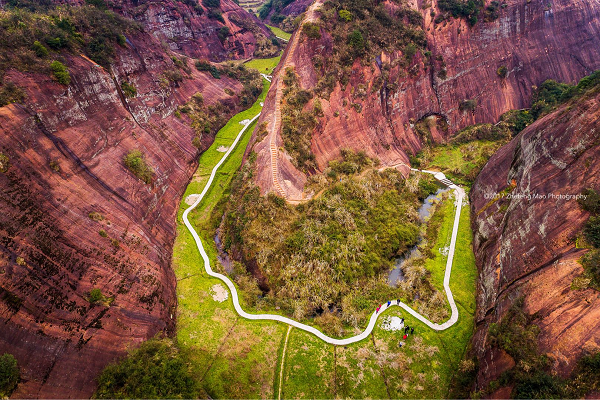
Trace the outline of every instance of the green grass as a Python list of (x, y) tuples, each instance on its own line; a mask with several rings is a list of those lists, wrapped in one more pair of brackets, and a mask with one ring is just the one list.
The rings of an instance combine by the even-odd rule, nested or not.
[(268, 75), (272, 74), (273, 70), (278, 64), (281, 58), (281, 54), (280, 56), (274, 58), (264, 59), (253, 59), (245, 63), (246, 67), (255, 69), (262, 73), (264, 73)]
[(284, 31), (279, 28), (273, 26), (267, 25), (268, 28), (278, 37), (285, 39), (289, 41), (292, 35), (291, 34)]
[[(223, 157), (224, 153), (216, 150), (221, 146), (229, 147), (242, 127), (240, 121), (251, 118), (261, 111), (260, 102), (264, 101), (269, 86), (265, 80), (262, 94), (251, 108), (236, 115), (219, 131), (212, 146), (201, 155), (198, 168), (184, 195), (178, 214), (177, 237), (175, 241), (172, 265), (176, 274), (178, 306), (177, 323), (177, 342), (192, 362), (193, 375), (207, 394), (214, 398), (239, 398), (272, 397), (279, 343), (286, 330), (286, 325), (266, 322), (251, 322), (239, 318), (235, 312), (230, 297), (223, 303), (215, 302), (210, 293), (211, 287), (222, 282), (205, 274), (200, 256), (192, 237), (183, 224), (181, 217), (184, 210), (189, 207), (184, 200), (189, 195), (201, 192), (215, 164)], [(220, 168), (211, 188), (197, 208), (190, 215), (190, 221), (198, 230), (213, 266), (216, 265), (216, 250), (211, 229), (207, 229), (211, 211), (227, 189), (235, 172), (241, 164), (243, 154), (251, 136), (252, 129), (248, 129), (233, 152)]]
[(501, 147), (506, 142), (502, 141), (476, 141), (462, 144), (450, 144), (436, 147), (431, 149), (430, 161), (427, 164), (427, 168), (438, 169), (445, 173), (451, 180), (458, 184), (469, 187), (472, 183), (476, 175), (485, 164), (491, 155)]

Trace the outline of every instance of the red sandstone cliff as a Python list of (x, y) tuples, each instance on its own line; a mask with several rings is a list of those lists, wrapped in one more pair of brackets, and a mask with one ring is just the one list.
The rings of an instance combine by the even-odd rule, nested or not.
[[(598, 351), (600, 347), (600, 293), (593, 289), (575, 290), (570, 286), (574, 279), (584, 271), (577, 261), (586, 250), (576, 248), (574, 240), (580, 233), (590, 214), (581, 209), (577, 201), (553, 198), (552, 195), (569, 194), (577, 195), (585, 188), (600, 189), (600, 133), (598, 123), (600, 119), (600, 95), (596, 89), (594, 94), (580, 101), (566, 104), (527, 128), (491, 158), (478, 177), (471, 192), (472, 225), (474, 232), (474, 247), (479, 273), (476, 321), (477, 329), (473, 348), (479, 359), (478, 389), (484, 388), (486, 384), (495, 379), (510, 365), (501, 360), (506, 358), (487, 344), (489, 323), (498, 322), (518, 297), (524, 296), (526, 313), (539, 315), (535, 322), (541, 329), (539, 340), (540, 351), (549, 353), (554, 364), (554, 370), (566, 375), (575, 365), (575, 361), (586, 351)], [(504, 198), (494, 202), (489, 196), (512, 188), (513, 199)], [(517, 198), (518, 194), (535, 194), (548, 197), (535, 199)]]
[[(410, 3), (412, 8), (422, 13), (432, 63), (420, 54), (416, 55), (408, 69), (396, 64), (403, 56), (400, 52), (380, 55), (383, 65), (390, 67), (387, 87), (380, 89), (376, 85), (382, 73), (375, 60), (369, 60), (366, 66), (354, 62), (348, 87), (343, 91), (339, 82), (328, 100), (321, 100), (324, 114), (312, 136), (312, 149), (320, 170), (344, 148), (366, 151), (370, 156), (376, 156), (387, 166), (408, 162), (408, 155), (421, 149), (423, 140), (414, 128), (414, 123), (425, 116), (437, 114), (447, 119), (449, 126), (448, 132), (435, 131), (433, 140), (441, 141), (461, 128), (474, 123), (495, 122), (505, 111), (529, 106), (532, 87), (550, 78), (566, 82), (574, 82), (600, 67), (600, 6), (597, 2), (560, 0), (549, 3), (543, 0), (508, 0), (495, 21), (485, 23), (482, 19), (472, 28), (463, 19), (451, 19), (439, 24), (433, 23), (432, 10), (439, 12), (434, 2), (433, 9), (422, 10), (423, 0)], [(312, 89), (318, 80), (313, 61), (315, 56), (330, 57), (333, 49), (332, 38), (322, 29), (322, 38), (317, 40), (301, 39), (292, 57), (303, 88)], [(303, 174), (287, 162), (283, 162), (280, 174), (296, 185), (295, 191), (302, 191)], [(273, 117), (274, 84), (266, 102), (261, 121), (271, 121)], [(264, 191), (273, 190), (265, 167), (265, 171), (256, 178)], [(473, 111), (459, 111), (459, 103), (465, 100), (477, 100), (477, 105)], [(506, 78), (500, 78), (496, 72), (501, 65), (508, 69)], [(447, 76), (440, 79), (439, 72), (445, 67)], [(361, 112), (352, 107), (353, 103), (360, 104)]]
[[(269, 29), (261, 23), (254, 15), (247, 12), (231, 0), (221, 0), (220, 10), (225, 23), (209, 17), (209, 9), (201, 6), (201, 0), (195, 8), (178, 1), (150, 1), (128, 0), (113, 0), (108, 2), (116, 12), (142, 23), (145, 29), (151, 33), (171, 50), (195, 58), (203, 58), (215, 61), (221, 61), (229, 59), (246, 59), (253, 56), (264, 57), (277, 55), (278, 50), (269, 39), (273, 35)], [(229, 29), (230, 34), (223, 42), (219, 37), (219, 31), (223, 26)]]
[[(160, 332), (172, 333), (176, 306), (174, 274), (169, 267), (175, 233), (175, 215), (182, 195), (196, 166), (199, 150), (191, 144), (195, 134), (186, 115), (178, 119), (173, 112), (198, 92), (202, 93), (205, 104), (225, 103), (232, 114), (239, 109), (237, 95), (227, 95), (225, 88), (240, 93), (242, 84), (224, 76), (219, 81), (194, 69), (180, 83), (164, 80), (164, 72), (178, 68), (152, 35), (141, 32), (128, 38), (128, 45), (119, 48), (109, 72), (80, 56), (63, 54), (71, 75), (70, 86), (60, 85), (47, 75), (9, 70), (4, 78), (22, 88), (27, 96), (24, 103), (0, 107), (0, 151), (9, 157), (9, 170), (0, 173), (0, 352), (9, 352), (18, 359), (22, 380), (13, 396), (20, 398), (87, 398), (93, 393), (96, 377), (105, 365), (130, 348)], [(146, 185), (123, 166), (123, 156), (133, 149), (140, 149), (154, 170), (153, 183)], [(87, 299), (91, 288), (99, 288), (113, 303), (91, 305)], [(124, 98), (119, 86), (122, 81), (131, 82), (137, 90), (136, 98)], [(202, 148), (206, 148), (212, 140), (209, 134), (202, 137)]]

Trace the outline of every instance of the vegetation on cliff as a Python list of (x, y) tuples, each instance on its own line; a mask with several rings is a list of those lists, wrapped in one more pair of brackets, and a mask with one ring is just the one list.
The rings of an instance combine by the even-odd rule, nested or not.
[(16, 387), (19, 379), (19, 370), (16, 359), (10, 354), (7, 353), (0, 356), (0, 398), (8, 398), (9, 396)]
[[(196, 134), (192, 142), (196, 147), (201, 148), (204, 135), (215, 135), (218, 130), (222, 128), (230, 117), (233, 111), (239, 106), (244, 108), (248, 107), (257, 99), (263, 89), (262, 78), (258, 72), (254, 69), (248, 68), (243, 64), (230, 62), (217, 66), (205, 60), (198, 60), (195, 64), (199, 71), (210, 73), (213, 78), (220, 79), (223, 75), (239, 81), (244, 86), (238, 97), (238, 101), (229, 101), (219, 102), (209, 105), (205, 104), (203, 96), (199, 93), (195, 94), (186, 104), (178, 108), (179, 115), (184, 114), (189, 117)], [(232, 90), (229, 95), (233, 95)]]
[(98, 388), (95, 394), (94, 398), (118, 399), (129, 398), (150, 399), (159, 398), (182, 399), (197, 398), (198, 392), (196, 381), (192, 378), (187, 361), (171, 339), (152, 339), (145, 342), (138, 348), (131, 351), (126, 358), (117, 363), (109, 365), (102, 373), (98, 379)]
[(140, 28), (138, 24), (119, 16), (111, 11), (88, 5), (76, 6), (61, 5), (60, 7), (46, 3), (15, 1), (9, 1), (5, 8), (0, 10), (0, 69), (1, 73), (11, 67), (24, 71), (38, 72), (48, 70), (50, 63), (49, 58), (57, 58), (63, 50), (75, 54), (83, 53), (99, 64), (106, 67), (113, 61), (116, 46), (125, 45), (125, 34), (137, 32)]
[(130, 151), (124, 156), (123, 161), (124, 165), (138, 178), (143, 181), (147, 184), (151, 183), (153, 177), (154, 171), (152, 167), (147, 163), (145, 156), (139, 149), (135, 149)]
[(383, 3), (375, 4), (366, 0), (329, 0), (322, 6), (319, 27), (333, 38), (333, 55), (327, 58), (317, 57), (313, 60), (319, 79), (314, 92), (326, 98), (338, 81), (344, 88), (349, 80), (351, 67), (355, 60), (360, 59), (367, 63), (371, 63), (383, 51), (402, 51), (405, 56), (405, 62), (407, 66), (412, 63), (412, 59), (418, 50), (424, 50), (426, 43), (425, 34), (422, 28), (422, 17), (420, 13), (401, 3), (393, 3), (388, 7)]
[(590, 217), (584, 226), (583, 233), (583, 237), (587, 243), (587, 247), (590, 247), (589, 251), (582, 257), (580, 261), (585, 271), (583, 276), (576, 278), (573, 283), (572, 287), (583, 288), (592, 287), (600, 291), (600, 194), (593, 189), (589, 188), (581, 193), (586, 197), (579, 200), (580, 205), (582, 209), (590, 213)]
[(489, 328), (489, 344), (493, 347), (502, 349), (515, 360), (515, 366), (502, 374), (499, 379), (490, 383), (489, 387), (483, 390), (479, 395), (486, 396), (499, 387), (513, 386), (512, 398), (581, 398), (590, 393), (600, 389), (600, 353), (588, 353), (583, 355), (578, 362), (572, 374), (567, 378), (562, 378), (553, 372), (551, 358), (547, 355), (540, 352), (536, 341), (541, 329), (534, 323), (538, 316), (528, 314), (523, 310), (524, 298), (520, 297), (498, 323), (492, 323)]

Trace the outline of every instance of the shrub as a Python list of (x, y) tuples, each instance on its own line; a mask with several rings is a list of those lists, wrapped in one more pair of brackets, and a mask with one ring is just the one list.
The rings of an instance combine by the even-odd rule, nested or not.
[(589, 219), (584, 228), (584, 233), (588, 241), (596, 248), (600, 248), (600, 216), (593, 216), (589, 218)]
[(205, 7), (210, 8), (219, 8), (220, 6), (220, 0), (202, 0), (202, 3)]
[(321, 38), (320, 27), (319, 25), (315, 23), (310, 22), (305, 24), (304, 24), (302, 28), (302, 33), (308, 37), (310, 39), (319, 39)]
[(222, 23), (224, 23), (225, 22), (221, 12), (216, 9), (214, 9), (210, 8), (208, 13), (207, 15), (209, 19), (214, 19)]
[(4, 154), (5, 153), (0, 152), (0, 172), (5, 173), (7, 172), (10, 166), (10, 161), (8, 155)]
[(182, 398), (198, 398), (199, 392), (197, 385), (191, 375), (187, 362), (172, 341), (168, 339), (152, 339), (145, 342), (138, 348), (130, 352), (126, 358), (117, 363), (110, 365), (103, 371), (98, 379), (98, 388), (95, 394), (95, 398), (169, 398), (173, 399)]
[(222, 43), (230, 36), (230, 30), (228, 27), (224, 26), (220, 28), (217, 34), (217, 35), (219, 39)]
[(13, 103), (21, 103), (25, 99), (25, 95), (22, 89), (18, 87), (12, 82), (8, 82), (0, 87), (0, 107)]
[(70, 75), (66, 66), (59, 61), (53, 61), (50, 66), (54, 77), (58, 82), (64, 85), (69, 85), (71, 81)]
[(154, 171), (146, 162), (145, 158), (142, 152), (136, 149), (137, 150), (131, 150), (123, 159), (124, 164), (134, 175), (147, 184), (149, 184), (152, 180), (153, 175)]
[(101, 291), (100, 289), (96, 288), (92, 289), (91, 290), (88, 297), (88, 301), (92, 304), (98, 303), (104, 300), (104, 296)]
[(19, 379), (19, 371), (18, 367), (17, 362), (13, 355), (6, 353), (0, 356), (0, 398), (7, 398), (12, 392), (16, 387)]
[(498, 76), (503, 79), (506, 78), (508, 71), (507, 67), (505, 66), (500, 66), (496, 71)]
[(216, 66), (213, 65), (207, 61), (198, 60), (195, 63), (197, 70), (205, 72), (210, 72), (210, 73), (214, 78), (219, 79), (220, 79), (220, 73)]
[(109, 236), (108, 235), (106, 231), (102, 229), (100, 231), (99, 229), (99, 234), (100, 236), (105, 238)]
[(441, 11), (447, 12), (451, 14), (454, 18), (462, 18), (466, 19), (471, 26), (475, 25), (478, 19), (477, 15), (484, 4), (482, 0), (438, 0), (438, 6)]
[(362, 34), (359, 30), (355, 30), (349, 35), (348, 40), (348, 42), (354, 49), (358, 51), (362, 51), (363, 50), (365, 46), (365, 42), (364, 38)]
[(34, 41), (32, 48), (38, 57), (42, 58), (47, 56), (48, 55), (48, 51), (45, 46), (43, 46), (38, 40)]
[(125, 97), (132, 98), (136, 97), (137, 93), (136, 89), (133, 85), (126, 81), (121, 82), (121, 88), (123, 93)]
[(412, 62), (412, 60), (414, 57), (417, 51), (417, 49), (414, 43), (410, 43), (405, 46), (405, 47), (403, 51), (405, 59), (408, 63)]
[(585, 210), (593, 214), (600, 214), (600, 194), (591, 188), (587, 188), (582, 191), (582, 195), (586, 198), (580, 198), (578, 201), (581, 207)]
[(463, 112), (470, 111), (472, 111), (476, 108), (477, 104), (477, 100), (475, 99), (471, 99), (467, 100), (464, 100), (460, 102), (459, 106), (459, 110)]
[(100, 221), (104, 220), (104, 219), (103, 215), (97, 212), (90, 212), (88, 215), (89, 218), (95, 221)]
[(348, 22), (350, 22), (352, 19), (352, 13), (347, 10), (341, 9), (343, 10), (339, 10), (338, 14), (341, 20)]

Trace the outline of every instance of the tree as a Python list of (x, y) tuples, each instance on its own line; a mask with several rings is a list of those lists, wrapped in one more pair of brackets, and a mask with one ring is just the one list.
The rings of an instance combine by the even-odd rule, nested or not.
[(170, 339), (151, 339), (141, 345), (138, 349), (131, 351), (127, 357), (118, 363), (110, 365), (104, 370), (98, 379), (99, 385), (94, 397), (99, 398), (169, 398), (173, 399), (182, 398), (198, 398), (198, 386), (191, 376), (188, 366), (178, 349)]
[(89, 302), (93, 304), (101, 301), (105, 298), (104, 297), (100, 289), (96, 288), (95, 288), (91, 290), (89, 296)]
[(144, 155), (141, 151), (136, 149), (137, 150), (132, 150), (124, 157), (123, 161), (126, 167), (137, 177), (143, 181), (148, 184), (152, 181), (152, 177), (154, 172), (152, 168), (146, 163)]
[(50, 66), (52, 71), (53, 75), (58, 82), (64, 85), (69, 85), (71, 81), (70, 75), (66, 66), (59, 61), (53, 61)]
[(0, 398), (4, 398), (10, 395), (17, 385), (19, 378), (19, 371), (16, 360), (13, 355), (6, 353), (0, 356)]
[(357, 51), (361, 51), (363, 50), (365, 45), (365, 41), (363, 36), (361, 32), (359, 30), (355, 30), (348, 36), (349, 44)]

